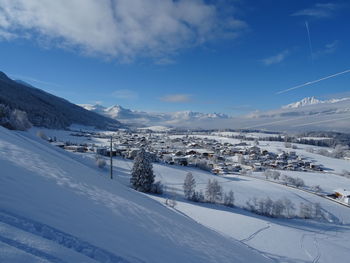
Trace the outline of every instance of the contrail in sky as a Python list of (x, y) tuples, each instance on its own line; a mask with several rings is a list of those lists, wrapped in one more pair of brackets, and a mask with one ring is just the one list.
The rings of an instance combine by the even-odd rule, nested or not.
[(335, 77), (340, 75), (345, 74), (350, 72), (350, 69), (343, 71), (335, 74), (324, 77), (320, 79), (304, 83), (305, 84), (298, 85), (291, 88), (280, 91), (275, 94), (280, 94), (288, 92), (292, 90), (293, 90), (307, 86), (321, 81)]
[(307, 21), (305, 21), (305, 24), (308, 36), (309, 45), (311, 56), (311, 60), (313, 63), (313, 52), (311, 38), (310, 36), (309, 25)]

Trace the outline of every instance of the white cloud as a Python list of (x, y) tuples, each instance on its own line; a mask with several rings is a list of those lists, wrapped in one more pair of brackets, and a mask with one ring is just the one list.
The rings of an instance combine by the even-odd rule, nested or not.
[(167, 95), (160, 98), (161, 101), (173, 103), (179, 103), (190, 102), (191, 100), (191, 95), (187, 94), (169, 94), (171, 95)]
[(131, 90), (125, 89), (120, 89), (122, 90), (117, 90), (112, 93), (112, 96), (118, 99), (131, 100), (136, 99), (138, 98), (138, 94), (135, 92)]
[(273, 56), (266, 58), (262, 60), (263, 63), (268, 66), (273, 64), (277, 64), (280, 63), (285, 60), (285, 59), (290, 53), (290, 51), (289, 50), (285, 50)]
[(313, 7), (304, 9), (296, 12), (291, 15), (294, 16), (303, 16), (317, 18), (327, 18), (333, 16), (335, 10), (338, 9), (338, 5), (337, 5), (333, 3), (316, 3)]
[(336, 40), (332, 42), (327, 44), (321, 49), (316, 51), (314, 55), (315, 58), (317, 58), (321, 57), (325, 55), (333, 54), (338, 49), (340, 41), (338, 40)]
[(247, 26), (244, 22), (235, 18), (232, 14), (221, 16), (218, 8), (213, 5), (208, 4), (203, 0), (65, 0), (54, 1), (49, 0), (0, 0), (0, 30), (19, 37), (28, 33), (40, 43), (45, 43), (46, 48), (51, 46), (69, 48), (90, 55), (96, 55), (115, 58), (120, 60), (129, 61), (139, 57), (145, 57), (158, 58), (175, 53), (179, 50), (201, 44), (220, 36), (228, 36), (235, 37)]

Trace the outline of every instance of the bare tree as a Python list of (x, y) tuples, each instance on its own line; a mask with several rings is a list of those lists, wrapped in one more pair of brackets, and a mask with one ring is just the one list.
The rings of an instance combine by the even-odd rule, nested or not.
[(212, 182), (209, 178), (207, 185), (205, 195), (206, 193), (206, 200), (210, 203), (216, 203), (221, 201), (222, 199), (222, 188), (219, 184), (217, 180), (215, 178)]
[(230, 207), (234, 207), (234, 194), (232, 190), (231, 190), (227, 193), (225, 193), (224, 198), (224, 205)]
[(183, 187), (184, 193), (185, 198), (191, 200), (193, 198), (195, 191), (196, 183), (194, 178), (191, 172), (188, 172), (184, 181)]

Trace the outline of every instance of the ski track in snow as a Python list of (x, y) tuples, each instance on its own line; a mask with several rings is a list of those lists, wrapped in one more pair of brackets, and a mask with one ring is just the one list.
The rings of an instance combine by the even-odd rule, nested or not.
[[(101, 263), (127, 263), (128, 261), (108, 251), (93, 245), (76, 237), (49, 226), (21, 216), (16, 215), (0, 209), (0, 221), (6, 224), (13, 226), (22, 230), (55, 242), (60, 245), (67, 248), (93, 259)], [(36, 256), (40, 257), (55, 263), (62, 263), (63, 261), (42, 251), (27, 246), (19, 242), (0, 236), (0, 241)]]
[(240, 241), (244, 243), (249, 241), (256, 237), (257, 235), (263, 231), (264, 231), (270, 228), (271, 227), (270, 223), (267, 223), (268, 225), (258, 230), (252, 234), (248, 237), (244, 239), (240, 240)]
[(34, 256), (45, 260), (54, 263), (64, 263), (66, 262), (56, 257), (44, 252), (32, 247), (28, 246), (27, 245), (17, 241), (4, 237), (0, 235), (0, 242), (4, 243), (10, 246), (23, 251), (30, 254)]
[(321, 256), (320, 250), (319, 249), (319, 245), (318, 241), (316, 237), (316, 233), (314, 236), (314, 244), (317, 250), (317, 254), (315, 258), (314, 258), (312, 262), (315, 263), (317, 263), (319, 260)]

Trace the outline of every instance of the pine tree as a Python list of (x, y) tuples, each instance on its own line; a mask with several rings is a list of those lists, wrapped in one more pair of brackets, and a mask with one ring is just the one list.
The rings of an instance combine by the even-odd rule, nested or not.
[(196, 184), (195, 180), (192, 174), (193, 173), (188, 172), (184, 181), (183, 187), (184, 193), (185, 198), (191, 200), (194, 196)]
[(135, 190), (143, 192), (149, 192), (152, 190), (152, 186), (154, 182), (154, 177), (153, 168), (152, 164), (148, 155), (144, 149), (141, 149), (138, 153), (134, 161), (134, 164), (132, 170), (132, 176), (130, 180), (132, 186)]

